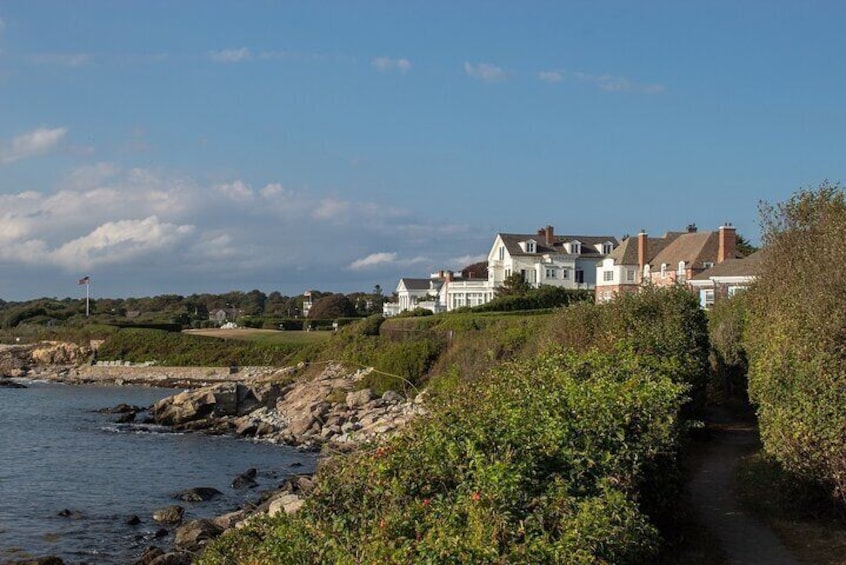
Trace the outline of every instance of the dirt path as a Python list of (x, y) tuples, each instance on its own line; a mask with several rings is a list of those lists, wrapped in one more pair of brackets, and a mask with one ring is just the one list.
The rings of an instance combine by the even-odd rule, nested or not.
[(786, 565), (799, 563), (769, 528), (744, 511), (732, 488), (732, 476), (740, 458), (756, 450), (759, 446), (755, 423), (731, 417), (727, 411), (717, 409), (707, 415), (710, 440), (703, 445), (698, 467), (693, 474), (690, 485), (692, 503), (702, 524), (710, 530), (719, 542), (729, 564), (753, 564)]

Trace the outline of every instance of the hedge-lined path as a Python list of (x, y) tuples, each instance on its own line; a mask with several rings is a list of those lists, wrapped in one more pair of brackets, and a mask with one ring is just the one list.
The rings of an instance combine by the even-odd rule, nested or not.
[(702, 524), (709, 529), (720, 544), (729, 564), (753, 564), (786, 565), (799, 563), (771, 530), (744, 510), (732, 487), (732, 477), (740, 459), (758, 449), (760, 445), (755, 422), (731, 416), (727, 410), (716, 408), (707, 413), (706, 420), (709, 440), (703, 443), (698, 465), (694, 471), (689, 486), (692, 503)]

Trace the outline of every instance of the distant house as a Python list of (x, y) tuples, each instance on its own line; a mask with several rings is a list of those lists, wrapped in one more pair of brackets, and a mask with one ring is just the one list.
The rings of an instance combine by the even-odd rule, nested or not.
[(227, 322), (227, 321), (236, 319), (238, 314), (238, 309), (216, 309), (209, 312), (209, 320), (216, 323), (221, 325)]
[(609, 301), (617, 294), (637, 291), (642, 285), (667, 286), (687, 282), (716, 265), (742, 256), (736, 249), (736, 229), (730, 225), (721, 226), (717, 231), (699, 231), (692, 225), (684, 232), (668, 232), (660, 238), (649, 237), (643, 232), (625, 239), (616, 250), (602, 260), (596, 268), (596, 285), (595, 294), (597, 302)]
[(758, 251), (745, 258), (735, 259), (729, 259), (697, 275), (688, 281), (688, 285), (698, 293), (701, 306), (706, 309), (711, 308), (719, 300), (730, 297), (747, 288), (754, 282), (760, 272), (763, 251)]
[(437, 295), (437, 302), (432, 301), (431, 311), (450, 311), (458, 308), (478, 306), (490, 301), (496, 296), (496, 291), (512, 274), (518, 274), (534, 288), (544, 285), (575, 289), (593, 289), (596, 282), (596, 263), (613, 251), (619, 242), (614, 236), (555, 235), (553, 226), (549, 225), (532, 234), (496, 233), (486, 263), (473, 264), (458, 275), (449, 271), (441, 271), (432, 275), (429, 279), (402, 279), (397, 287), (397, 302), (385, 304), (383, 311), (387, 317), (427, 302), (420, 297)]
[(302, 313), (303, 317), (307, 318), (310, 310), (313, 305), (312, 294), (312, 290), (308, 290), (303, 293)]

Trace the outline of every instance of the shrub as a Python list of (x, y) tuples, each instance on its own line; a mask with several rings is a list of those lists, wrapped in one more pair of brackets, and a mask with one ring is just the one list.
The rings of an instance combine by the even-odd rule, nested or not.
[(485, 304), (472, 309), (476, 312), (501, 312), (531, 310), (560, 307), (583, 301), (593, 301), (593, 292), (585, 290), (575, 290), (549, 286), (542, 286), (536, 289), (527, 290), (520, 293), (502, 294)]
[(824, 183), (816, 190), (800, 190), (785, 203), (762, 207), (765, 247), (760, 276), (755, 286), (749, 290), (750, 310), (747, 329), (747, 348), (749, 356), (749, 397), (757, 406), (761, 435), (765, 450), (789, 471), (829, 486), (842, 502), (846, 502), (846, 386), (846, 305), (843, 299), (846, 294), (846, 246), (842, 243), (846, 229), (846, 196), (841, 186)]
[(710, 399), (715, 400), (734, 398), (747, 399), (747, 379), (748, 363), (746, 351), (742, 341), (748, 313), (748, 293), (741, 293), (729, 298), (718, 301), (708, 314), (709, 337), (712, 349), (712, 376), (710, 380), (708, 394)]
[(651, 462), (675, 449), (685, 388), (629, 352), (552, 355), (501, 367), (474, 383), (463, 382), (432, 407), (431, 417), (414, 422), (403, 435), (379, 447), (331, 459), (318, 475), (316, 489), (299, 514), (261, 521), (240, 532), (225, 535), (200, 558), (200, 563), (247, 563), (256, 561), (286, 563), (505, 563), (642, 563), (654, 554), (660, 538), (640, 506), (640, 493)]
[(332, 294), (318, 299), (313, 305), (309, 311), (308, 318), (315, 320), (333, 320), (337, 318), (355, 316), (356, 312), (353, 304), (344, 294)]

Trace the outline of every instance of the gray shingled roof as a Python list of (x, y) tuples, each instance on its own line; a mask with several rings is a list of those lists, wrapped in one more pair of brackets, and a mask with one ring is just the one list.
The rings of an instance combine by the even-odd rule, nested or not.
[(429, 290), (430, 288), (431, 279), (425, 278), (401, 278), (401, 283), (404, 283), (406, 289), (411, 290)]
[(745, 258), (729, 259), (693, 277), (694, 280), (708, 280), (712, 277), (728, 277), (757, 276), (760, 271), (762, 259), (762, 249)]
[[(593, 247), (610, 241), (616, 248), (618, 241), (614, 236), (559, 235), (555, 235), (551, 246), (547, 245), (545, 236), (536, 234), (514, 234), (500, 233), (499, 235), (510, 255), (540, 255), (550, 253), (565, 253), (564, 244), (576, 240), (582, 243), (582, 249), (581, 257), (604, 257), (601, 253)], [(526, 253), (520, 247), (518, 243), (534, 239), (537, 243), (536, 253)]]

